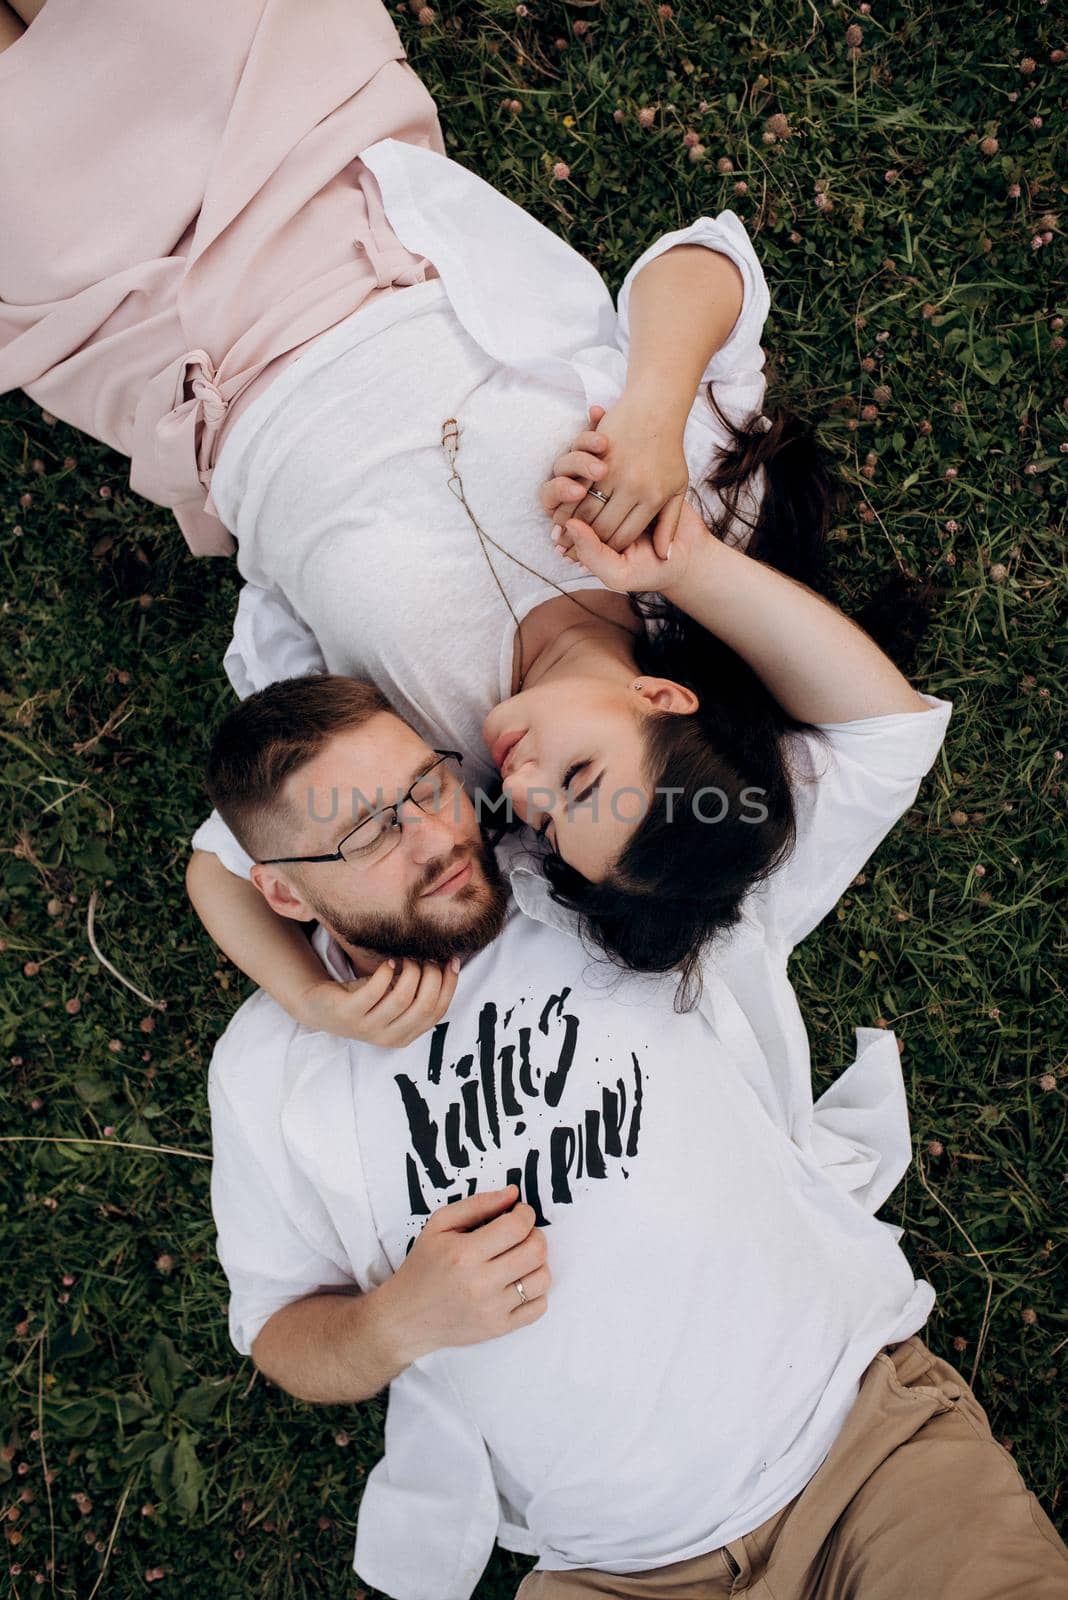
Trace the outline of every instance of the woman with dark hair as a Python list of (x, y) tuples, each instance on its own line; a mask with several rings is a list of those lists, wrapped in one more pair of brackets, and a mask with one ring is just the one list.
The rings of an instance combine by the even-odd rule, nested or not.
[[(427, 613), (438, 592), (422, 567), (406, 589), (403, 566), (390, 550), (383, 571), (398, 605), (380, 624), (393, 644), (410, 622), (411, 638), (391, 662), (358, 654), (375, 634), (371, 612), (389, 599), (367, 568), (333, 581), (340, 621), (322, 626), (323, 609), (307, 606), (320, 627), (305, 632), (280, 594), (248, 586), (227, 665), (240, 692), (271, 678), (323, 666), (373, 678), (428, 740), (456, 744), (465, 754), (469, 786), (487, 796), (486, 821), (528, 820), (553, 849), (543, 865), (558, 898), (582, 912), (594, 944), (625, 965), (643, 970), (693, 972), (710, 936), (733, 922), (745, 893), (789, 851), (794, 811), (782, 735), (795, 725), (739, 655), (676, 607), (648, 595), (598, 615), (587, 604), (609, 598), (601, 582), (535, 606), (516, 630), (515, 656), (500, 691), (518, 690), (492, 707), (446, 613), (438, 640)], [(719, 537), (774, 553), (783, 547), (782, 567), (818, 579), (824, 504), (816, 504), (803, 534), (795, 532), (798, 499), (824, 500), (820, 459), (809, 449), (799, 471), (789, 458), (802, 436), (796, 424), (782, 419), (771, 427), (736, 431), (737, 447), (721, 456), (704, 497), (718, 506)], [(213, 913), (214, 894), (233, 905), (233, 886), (210, 859), (196, 862), (189, 884), (198, 910), (232, 959), (240, 961), (244, 940)], [(486, 576), (486, 590), (467, 599), (488, 632), (494, 618), (483, 549), (451, 545), (439, 521), (436, 558), (471, 583)], [(585, 434), (557, 463), (562, 467), (610, 474), (621, 445), (609, 435)], [(617, 728), (607, 786), (588, 804), (581, 779), (590, 758), (588, 733)], [(536, 570), (568, 567), (528, 516), (512, 544)], [(634, 790), (652, 775), (651, 791), (672, 787), (680, 799), (670, 819), (656, 793), (637, 828)], [(734, 508), (759, 474), (769, 484), (748, 528)], [(722, 817), (696, 816), (690, 800), (711, 787), (724, 796)], [(198, 848), (227, 857), (230, 843), (217, 822), (197, 835)], [(543, 503), (589, 486), (558, 476), (542, 490)], [(433, 698), (450, 675), (456, 684), (447, 709), (438, 710)], [(496, 768), (502, 771), (507, 807), (494, 810)], [(558, 752), (561, 731), (573, 727), (578, 744)], [(505, 564), (494, 541), (494, 578)], [(739, 474), (736, 463), (748, 452), (751, 470)], [(557, 814), (551, 821), (545, 803), (552, 794)], [(677, 504), (661, 520), (679, 517)], [(706, 538), (705, 524), (688, 517)]]
[[(524, 688), (486, 717), (486, 736), (501, 764), (504, 795), (550, 847), (539, 869), (513, 868), (511, 886), (524, 913), (560, 923), (551, 903), (579, 913), (578, 930), (625, 968), (676, 975), (676, 1006), (688, 1010), (726, 954), (716, 934), (736, 950), (773, 948), (781, 956), (824, 915), (915, 791), (943, 736), (949, 708), (920, 697), (868, 637), (814, 592), (715, 537), (688, 504), (683, 506), (664, 556), (649, 530), (619, 553), (578, 518), (565, 521), (570, 556), (621, 597), (659, 592), (652, 635), (579, 622), (538, 652)], [(372, 1039), (358, 992), (342, 995), (328, 982), (296, 930), (270, 910), (263, 866), (235, 856), (215, 821), (193, 843), (220, 855), (233, 872), (253, 875), (260, 891), (238, 884), (211, 854), (195, 854), (189, 871), (190, 892), (209, 930), (227, 953), (299, 1020), (314, 1028)], [(268, 676), (240, 685), (248, 692), (279, 676), (323, 666), (307, 633), (291, 617), (289, 638), (276, 626), (255, 667)], [(354, 819), (337, 813), (337, 792), (322, 821), (324, 847), (349, 832)], [(597, 877), (578, 872), (561, 854), (565, 836), (571, 857), (608, 860)], [(674, 677), (639, 675), (642, 660)], [(417, 1008), (415, 970), (404, 977)], [(759, 986), (763, 953), (749, 974)], [(547, 498), (564, 488), (554, 479)]]
[[(638, 672), (674, 680), (693, 691), (698, 701), (688, 717), (660, 714), (645, 723), (643, 768), (652, 793), (621, 853), (604, 876), (588, 878), (554, 848), (542, 864), (557, 901), (581, 913), (597, 945), (627, 968), (679, 972), (681, 995), (693, 994), (703, 952), (711, 939), (736, 921), (746, 894), (788, 856), (794, 837), (794, 805), (784, 735), (803, 726), (787, 714), (746, 659), (663, 594), (633, 594), (632, 607), (645, 625), (633, 644)], [(779, 408), (773, 420), (756, 418), (751, 426), (732, 428), (733, 446), (722, 452), (705, 486), (714, 492), (717, 509), (702, 505), (708, 531), (728, 544), (742, 545), (747, 555), (820, 592), (823, 587), (824, 536), (832, 489), (812, 434), (796, 417)], [(583, 531), (591, 527), (608, 550), (621, 551), (632, 543), (604, 518), (602, 504), (587, 497), (573, 513)], [(552, 502), (569, 487), (560, 476), (543, 488), (542, 501), (553, 516), (564, 516), (567, 508)], [(585, 548), (608, 587), (634, 589), (633, 570), (622, 584), (605, 575), (597, 547), (587, 540)], [(718, 797), (716, 825), (693, 798), (710, 790)], [(741, 503), (760, 475), (762, 493), (748, 519)], [(574, 536), (557, 541), (562, 554), (574, 556)], [(747, 793), (761, 795), (759, 822)], [(578, 519), (593, 510), (590, 524)]]

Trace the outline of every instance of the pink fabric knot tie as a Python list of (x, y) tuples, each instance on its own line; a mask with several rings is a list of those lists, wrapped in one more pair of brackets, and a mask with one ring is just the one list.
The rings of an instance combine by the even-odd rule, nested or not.
[(167, 459), (176, 489), (181, 482), (185, 498), (195, 493), (197, 486), (207, 489), (210, 485), (216, 447), (229, 407), (229, 400), (219, 385), (217, 369), (209, 354), (203, 349), (187, 351), (176, 365), (174, 404), (169, 416), (162, 419), (157, 432), (157, 444), (161, 458)]
[[(177, 507), (196, 500), (201, 506), (210, 484), (217, 446), (232, 401), (258, 369), (221, 383), (214, 362), (204, 349), (192, 349), (175, 360), (146, 385), (135, 413), (131, 462), (131, 486), (161, 504)], [(220, 543), (224, 549), (229, 542), (220, 529)]]
[[(191, 387), (193, 397), (201, 403), (201, 415), (206, 426), (216, 429), (221, 425), (227, 414), (228, 404), (218, 388), (214, 379), (214, 369), (208, 360), (207, 365), (210, 370), (210, 376), (202, 370), (192, 378)], [(200, 352), (196, 359), (200, 360)]]

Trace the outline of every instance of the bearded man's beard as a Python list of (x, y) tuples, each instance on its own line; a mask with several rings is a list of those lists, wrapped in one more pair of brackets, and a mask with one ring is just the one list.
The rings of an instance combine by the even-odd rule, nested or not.
[(468, 957), (487, 947), (500, 933), (507, 913), (509, 890), (490, 846), (480, 840), (469, 853), (475, 870), (471, 880), (451, 897), (450, 908), (467, 912), (449, 924), (432, 920), (419, 896), (445, 876), (450, 866), (458, 869), (467, 853), (461, 850), (430, 865), (411, 893), (404, 911), (395, 915), (371, 914), (362, 917), (340, 911), (310, 893), (306, 895), (324, 926), (343, 944), (377, 952), (384, 956), (443, 964), (453, 957)]

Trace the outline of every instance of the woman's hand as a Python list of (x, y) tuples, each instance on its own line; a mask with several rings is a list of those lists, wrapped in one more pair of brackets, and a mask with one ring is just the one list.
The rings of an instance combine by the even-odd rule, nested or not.
[(608, 589), (623, 593), (655, 592), (671, 597), (679, 592), (700, 555), (714, 541), (705, 523), (689, 504), (683, 501), (680, 506), (675, 533), (663, 557), (658, 553), (652, 532), (644, 533), (621, 553), (602, 541), (598, 530), (572, 517), (565, 524), (558, 547), (564, 555), (599, 579)]
[(458, 981), (459, 961), (443, 965), (406, 959), (402, 961), (383, 961), (371, 976), (343, 983), (328, 979), (316, 983), (305, 991), (297, 1020), (310, 1029), (381, 1046), (397, 1048), (408, 1044), (441, 1021), (452, 1001)]
[[(640, 403), (627, 391), (610, 411), (598, 406), (590, 407), (591, 431), (579, 435), (570, 448), (554, 463), (553, 476), (542, 488), (541, 501), (557, 527), (570, 515), (595, 528), (602, 542), (618, 552), (635, 543), (656, 519), (654, 541), (657, 552), (663, 556), (673, 537), (688, 480), (681, 430), (676, 420), (659, 417), (648, 403)], [(591, 486), (606, 497), (607, 503), (586, 492)]]

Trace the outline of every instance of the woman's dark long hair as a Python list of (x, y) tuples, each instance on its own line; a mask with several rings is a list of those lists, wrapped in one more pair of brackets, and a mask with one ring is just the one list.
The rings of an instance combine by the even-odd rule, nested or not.
[[(786, 860), (794, 841), (794, 810), (783, 735), (796, 727), (740, 657), (675, 606), (659, 598), (641, 596), (632, 602), (647, 626), (636, 647), (639, 671), (685, 684), (699, 696), (699, 709), (690, 715), (651, 713), (645, 733), (645, 778), (655, 791), (651, 806), (606, 880), (591, 883), (554, 853), (544, 866), (554, 899), (580, 913), (591, 941), (622, 966), (643, 972), (679, 972), (676, 1009), (691, 1009), (700, 994), (700, 959), (711, 938), (737, 921), (745, 894)], [(792, 413), (782, 410), (732, 431), (733, 441), (704, 485), (703, 510), (711, 533), (731, 544), (744, 543), (749, 555), (822, 592), (824, 585), (824, 546), (832, 502), (831, 483), (812, 431)]]

